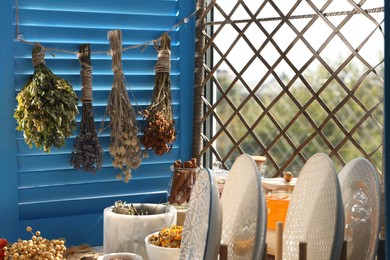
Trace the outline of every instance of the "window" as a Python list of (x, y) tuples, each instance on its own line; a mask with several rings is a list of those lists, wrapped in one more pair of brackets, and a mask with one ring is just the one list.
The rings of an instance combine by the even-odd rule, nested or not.
[[(81, 1), (71, 0), (66, 2), (45, 0), (39, 1), (17, 0), (1, 2), (2, 18), (0, 28), (4, 31), (3, 44), (7, 47), (1, 67), (6, 67), (1, 74), (2, 91), (0, 96), (1, 116), (1, 135), (7, 139), (0, 153), (2, 161), (0, 201), (3, 206), (0, 212), (0, 236), (13, 240), (32, 237), (25, 230), (26, 226), (32, 226), (34, 230), (39, 230), (47, 237), (57, 238), (62, 237), (66, 238), (68, 246), (86, 243), (93, 245), (101, 245), (103, 233), (103, 209), (118, 200), (130, 202), (165, 202), (170, 174), (169, 166), (178, 158), (190, 159), (191, 149), (186, 140), (191, 140), (192, 130), (192, 101), (192, 90), (189, 86), (193, 85), (193, 55), (186, 55), (194, 52), (194, 19), (190, 18), (188, 22), (174, 28), (169, 34), (172, 39), (171, 74), (174, 115), (178, 137), (171, 152), (161, 157), (151, 152), (149, 158), (144, 160), (140, 168), (133, 175), (133, 179), (127, 184), (115, 178), (118, 171), (114, 169), (108, 151), (109, 136), (107, 131), (100, 136), (100, 142), (105, 150), (103, 169), (94, 175), (73, 169), (68, 162), (73, 147), (74, 137), (68, 139), (65, 146), (60, 149), (53, 149), (49, 155), (38, 149), (31, 149), (25, 144), (22, 133), (15, 131), (16, 123), (12, 117), (16, 102), (15, 97), (33, 71), (31, 63), (31, 45), (14, 40), (16, 29), (28, 42), (39, 42), (45, 47), (54, 49), (55, 58), (47, 54), (45, 60), (48, 67), (56, 74), (70, 81), (79, 97), (81, 88), (80, 65), (76, 55), (80, 44), (90, 43), (92, 51), (94, 113), (97, 129), (102, 121), (108, 96), (113, 80), (113, 74), (111, 70), (111, 57), (105, 53), (109, 50), (107, 31), (117, 29), (122, 30), (124, 48), (148, 42), (155, 39), (194, 12), (195, 4), (175, 0), (120, 1), (116, 3), (109, 3), (105, 1)], [(150, 102), (154, 81), (154, 71), (157, 55), (152, 43), (146, 48), (130, 49), (123, 53), (122, 58), (125, 77), (130, 91), (129, 96), (134, 106), (146, 107)], [(16, 28), (15, 9), (18, 5), (18, 28)], [(140, 124), (143, 119), (139, 116)]]
[(383, 145), (384, 49), (384, 0), (372, 0), (359, 4), (349, 1), (282, 1), (276, 0), (254, 1), (236, 1), (210, 0), (197, 3), (204, 13), (198, 12), (198, 24), (204, 26), (203, 34), (198, 33), (197, 51), (203, 63), (198, 62), (195, 89), (195, 95), (203, 105), (203, 110), (195, 111), (195, 120), (200, 126), (195, 126), (202, 134), (200, 139), (194, 141), (193, 153), (204, 160), (209, 167), (214, 160), (221, 161), (226, 168), (230, 167), (237, 156), (243, 153), (267, 156), (266, 177), (278, 176), (285, 171), (292, 171), (296, 175), (310, 156), (318, 152), (326, 153), (332, 158), (338, 170), (354, 157), (366, 157), (382, 172)]

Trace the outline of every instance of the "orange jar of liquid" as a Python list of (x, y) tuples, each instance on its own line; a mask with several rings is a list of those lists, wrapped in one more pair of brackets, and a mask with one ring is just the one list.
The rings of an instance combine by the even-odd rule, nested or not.
[(276, 229), (276, 223), (279, 221), (285, 223), (285, 221), (289, 204), (291, 194), (285, 193), (278, 193), (274, 194), (270, 193), (272, 194), (266, 195), (267, 208), (268, 212), (267, 219), (267, 229), (274, 230)]
[(265, 193), (268, 214), (267, 217), (267, 230), (276, 230), (276, 223), (280, 221), (284, 223), (286, 218), (289, 204), (291, 196), (296, 180), (296, 178), (289, 182), (287, 182), (282, 178), (263, 178), (263, 186)]

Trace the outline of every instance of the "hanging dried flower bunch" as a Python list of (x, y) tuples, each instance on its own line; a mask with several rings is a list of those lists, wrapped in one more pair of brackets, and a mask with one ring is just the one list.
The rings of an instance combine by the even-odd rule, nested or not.
[(16, 97), (18, 104), (14, 116), (18, 124), (16, 129), (24, 132), (24, 137), (25, 141), (31, 149), (33, 142), (37, 148), (43, 149), (44, 152), (50, 152), (53, 145), (58, 148), (62, 147), (65, 143), (65, 139), (72, 135), (72, 130), (76, 129), (76, 116), (78, 112), (77, 104), (78, 100), (77, 96), (69, 82), (55, 75), (50, 69), (46, 67), (44, 60), (45, 54), (41, 45), (38, 43), (32, 48), (32, 60), (34, 67), (34, 72), (27, 83)]
[(131, 179), (132, 173), (132, 169), (136, 169), (140, 166), (143, 156), (145, 156), (141, 149), (141, 145), (137, 135), (139, 129), (136, 118), (136, 114), (130, 100), (126, 89), (122, 67), (122, 34), (120, 30), (108, 31), (108, 37), (110, 41), (112, 60), (112, 68), (114, 72), (114, 79), (107, 106), (106, 111), (110, 118), (110, 139), (111, 143), (108, 150), (113, 158), (113, 164), (115, 168), (119, 168), (122, 172), (118, 174), (117, 178), (124, 178), (125, 183)]
[(159, 46), (155, 46), (158, 52), (158, 59), (155, 68), (155, 73), (156, 73), (151, 105), (146, 109), (142, 113), (147, 122), (146, 126), (143, 130), (144, 135), (142, 139), (142, 142), (146, 149), (152, 149), (158, 156), (168, 152), (172, 149), (172, 144), (176, 137), (176, 133), (174, 125), (174, 121), (172, 111), (170, 71), (170, 44), (171, 40), (167, 34), (163, 34)]
[(92, 102), (92, 78), (91, 55), (91, 49), (89, 44), (79, 45), (79, 58), (82, 68), (80, 72), (82, 83), (82, 95), (81, 99), (82, 103), (82, 116), (79, 131), (74, 144), (70, 160), (70, 164), (76, 169), (81, 169), (84, 171), (94, 173), (101, 169), (103, 162), (102, 158), (103, 150), (100, 145), (95, 126)]

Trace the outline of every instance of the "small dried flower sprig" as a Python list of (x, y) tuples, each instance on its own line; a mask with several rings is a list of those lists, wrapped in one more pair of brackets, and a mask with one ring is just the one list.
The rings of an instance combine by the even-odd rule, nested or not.
[(113, 159), (113, 166), (121, 170), (121, 173), (118, 173), (117, 178), (122, 179), (127, 183), (132, 178), (132, 170), (138, 168), (142, 161), (142, 159), (148, 155), (141, 150), (141, 143), (138, 137), (138, 132), (139, 128), (136, 118), (136, 114), (130, 100), (126, 89), (122, 67), (122, 34), (120, 30), (108, 31), (108, 36), (110, 43), (112, 58), (112, 68), (114, 72), (114, 79), (111, 91), (108, 100), (106, 111), (110, 118), (110, 142), (109, 151)]
[(151, 105), (141, 113), (148, 123), (143, 130), (144, 135), (142, 139), (142, 143), (146, 149), (152, 149), (158, 156), (168, 152), (172, 149), (172, 144), (176, 138), (176, 134), (172, 110), (170, 72), (170, 39), (168, 35), (164, 34), (161, 39), (160, 46), (155, 45), (158, 52), (158, 59), (155, 68), (155, 73), (156, 73)]
[(24, 240), (20, 239), (16, 242), (11, 245), (4, 248), (4, 260), (19, 259), (50, 259), (61, 260), (66, 258), (66, 251), (65, 240), (61, 239), (56, 239), (50, 240), (45, 238), (41, 236), (41, 232), (39, 231), (32, 232), (32, 228), (29, 226), (25, 229), (32, 234), (31, 240)]
[(162, 155), (172, 149), (172, 143), (176, 138), (176, 134), (173, 123), (173, 120), (169, 121), (166, 116), (163, 112), (151, 109), (149, 110), (143, 110), (143, 117), (147, 119), (148, 123), (144, 130), (144, 135), (142, 139), (143, 144), (146, 149), (153, 149), (157, 155)]

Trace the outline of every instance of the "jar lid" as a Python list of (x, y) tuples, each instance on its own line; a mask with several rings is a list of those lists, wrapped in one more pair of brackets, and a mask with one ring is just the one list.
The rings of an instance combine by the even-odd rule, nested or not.
[(220, 178), (224, 178), (226, 179), (228, 175), (229, 171), (223, 169), (222, 167), (222, 163), (219, 161), (217, 161), (213, 163), (213, 167), (211, 172), (215, 175)]
[(265, 156), (251, 156), (251, 157), (255, 162), (257, 166), (259, 169), (262, 168), (265, 163), (266, 163), (267, 159)]
[(265, 163), (267, 160), (268, 159), (264, 156), (251, 156), (254, 161), (259, 162)]
[(264, 178), (262, 179), (262, 183), (263, 187), (269, 190), (285, 189), (292, 190), (293, 190), (297, 180), (297, 178), (293, 178), (290, 182), (285, 181), (284, 178), (280, 178)]

